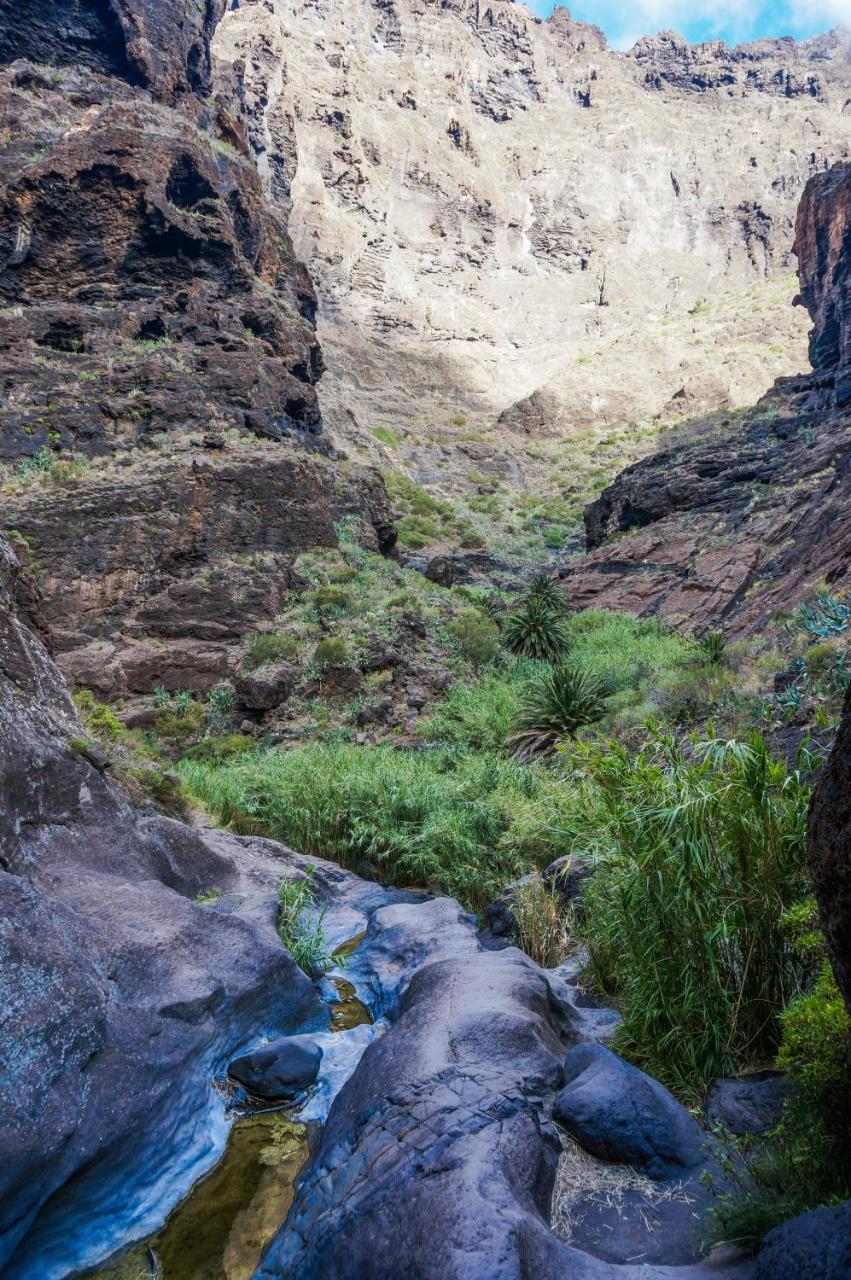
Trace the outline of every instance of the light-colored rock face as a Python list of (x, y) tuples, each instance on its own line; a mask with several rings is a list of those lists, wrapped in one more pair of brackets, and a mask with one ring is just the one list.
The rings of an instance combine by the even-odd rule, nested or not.
[(411, 432), (401, 454), (424, 478), (434, 451), (473, 437), (517, 457), (517, 433), (565, 437), (592, 424), (684, 415), (711, 406), (751, 402), (779, 375), (806, 368), (806, 314), (789, 306), (795, 291), (791, 251), (795, 208), (807, 178), (849, 152), (851, 79), (845, 35), (805, 43), (764, 42), (732, 52), (716, 44), (690, 49), (670, 33), (641, 43), (629, 56), (608, 50), (597, 29), (572, 22), (563, 9), (544, 23), (510, 0), (240, 0), (216, 36), (220, 65), (245, 59), (244, 91), (253, 120), (253, 142), (274, 198), (291, 206), (291, 233), (320, 294), (320, 334), (329, 371), (322, 385), (326, 422), (344, 443), (377, 448), (372, 432), (380, 424)]

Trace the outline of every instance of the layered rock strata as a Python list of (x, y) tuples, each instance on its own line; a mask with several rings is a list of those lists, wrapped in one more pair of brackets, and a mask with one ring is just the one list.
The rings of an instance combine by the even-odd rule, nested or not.
[(400, 438), (391, 455), (426, 482), (450, 488), (480, 464), (463, 451), (478, 439), (514, 469), (512, 486), (535, 474), (529, 437), (557, 436), (569, 443), (589, 426), (750, 404), (779, 376), (795, 374), (805, 363), (805, 319), (788, 308), (795, 209), (807, 179), (847, 154), (848, 34), (839, 32), (807, 42), (766, 41), (731, 49), (719, 42), (690, 47), (672, 32), (643, 40), (627, 55), (608, 49), (602, 33), (558, 8), (545, 23), (515, 0), (391, 0), (240, 0), (217, 30), (215, 49), (222, 68), (233, 66), (251, 116), (250, 143), (276, 206), (291, 209), (290, 228), (321, 296), (319, 331), (330, 369), (320, 391), (327, 422), (340, 439), (380, 454), (373, 428), (384, 424)]
[(778, 612), (792, 608), (823, 586), (838, 592), (851, 586), (851, 420), (847, 405), (850, 370), (848, 341), (849, 283), (851, 275), (847, 230), (851, 167), (843, 164), (809, 183), (801, 203), (795, 243), (803, 301), (813, 322), (810, 341), (812, 375), (780, 382), (751, 411), (693, 421), (668, 448), (624, 471), (585, 512), (588, 556), (566, 566), (562, 573), (577, 607), (592, 603), (623, 608), (641, 614), (659, 613), (674, 624), (698, 631), (721, 625), (736, 634), (759, 628)]
[(64, 0), (59, 7), (30, 0), (0, 14), (0, 352), (3, 362), (0, 426), (4, 526), (40, 580), (66, 674), (109, 698), (150, 691), (157, 684), (203, 692), (229, 671), (240, 636), (273, 619), (291, 583), (291, 562), (305, 547), (335, 544), (335, 523), (347, 515), (359, 521), (366, 545), (388, 551), (395, 537), (383, 484), (373, 471), (343, 466), (324, 439), (315, 386), (324, 366), (314, 327), (316, 300), (309, 277), (295, 257), (283, 214), (266, 201), (238, 98), (214, 92), (209, 41), (226, 3)]

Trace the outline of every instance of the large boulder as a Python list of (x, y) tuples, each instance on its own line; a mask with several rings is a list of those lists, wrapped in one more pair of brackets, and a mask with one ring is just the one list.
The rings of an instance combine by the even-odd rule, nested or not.
[(851, 1200), (839, 1206), (811, 1211), (781, 1225), (767, 1235), (757, 1259), (754, 1280), (848, 1280), (851, 1275)]
[(280, 706), (288, 700), (298, 680), (299, 671), (291, 665), (282, 663), (274, 663), (262, 667), (250, 673), (241, 674), (235, 681), (236, 694), (239, 705), (251, 710), (266, 711)]
[(794, 1092), (794, 1084), (780, 1073), (767, 1071), (736, 1079), (718, 1079), (713, 1081), (708, 1092), (705, 1107), (706, 1120), (711, 1126), (719, 1125), (738, 1136), (763, 1134), (776, 1127), (782, 1120), (786, 1104)]
[(605, 1160), (629, 1165), (660, 1181), (680, 1176), (700, 1164), (703, 1154), (703, 1133), (699, 1126), (680, 1103), (659, 1083), (600, 1044), (582, 1044), (568, 1054), (564, 1067), (564, 1086), (557, 1096), (553, 1108), (554, 1119), (591, 1154)]
[(814, 884), (833, 969), (847, 1006), (851, 1012), (851, 690), (849, 688), (838, 733), (830, 756), (823, 769), (810, 806), (807, 845), (807, 859)]
[(302, 1035), (278, 1039), (232, 1061), (228, 1068), (228, 1074), (254, 1096), (269, 1101), (275, 1101), (296, 1098), (317, 1080), (324, 1052), (314, 1037)]

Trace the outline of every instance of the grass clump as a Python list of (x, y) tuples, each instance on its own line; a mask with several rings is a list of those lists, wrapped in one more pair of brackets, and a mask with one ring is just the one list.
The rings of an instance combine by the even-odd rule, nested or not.
[(298, 966), (310, 976), (323, 972), (332, 966), (333, 960), (324, 927), (326, 908), (317, 906), (315, 891), (313, 885), (314, 869), (309, 868), (303, 879), (281, 879), (278, 892), (277, 931), (281, 940)]
[(512, 910), (516, 923), (518, 944), (529, 956), (544, 968), (554, 968), (563, 963), (577, 948), (571, 930), (571, 920), (564, 910), (564, 906), (560, 895), (549, 891), (541, 880), (535, 879), (519, 886), (513, 895)]
[(507, 743), (510, 752), (519, 759), (526, 760), (553, 754), (559, 745), (574, 735), (579, 728), (599, 721), (605, 712), (605, 688), (592, 673), (562, 663), (529, 684), (523, 693), (520, 708)]
[(783, 912), (802, 896), (805, 885), (803, 846), (809, 788), (799, 774), (789, 776), (784, 766), (771, 758), (764, 741), (754, 733), (748, 743), (707, 743), (687, 754), (673, 738), (659, 737), (636, 755), (615, 743), (573, 749), (598, 789), (603, 804), (588, 838), (595, 847), (597, 870), (585, 892), (585, 938), (591, 954), (591, 972), (604, 990), (617, 993), (625, 1011), (617, 1042), (622, 1052), (676, 1089), (694, 1095), (713, 1077), (733, 1074), (773, 1052), (780, 1036), (780, 1014), (797, 989), (801, 965), (782, 926)]
[(499, 652), (499, 631), (494, 620), (483, 610), (475, 607), (462, 610), (458, 616), (447, 624), (447, 630), (454, 640), (463, 658), (475, 668), (481, 667), (493, 661)]
[(507, 883), (569, 851), (573, 795), (555, 773), (538, 771), (489, 753), (475, 753), (452, 747), (405, 752), (387, 746), (367, 747), (328, 743), (238, 757), (220, 769), (198, 761), (184, 761), (180, 773), (192, 792), (224, 823), (239, 832), (261, 834), (281, 840), (311, 856), (329, 858), (365, 876), (387, 882), (434, 889), (453, 895), (473, 909), (483, 909)]
[(265, 665), (293, 659), (298, 655), (299, 642), (297, 637), (275, 632), (259, 632), (252, 636), (243, 663), (244, 670), (249, 673)]
[(333, 665), (345, 663), (349, 657), (349, 649), (345, 640), (341, 637), (330, 636), (321, 640), (316, 646), (313, 657), (314, 662), (321, 670)]

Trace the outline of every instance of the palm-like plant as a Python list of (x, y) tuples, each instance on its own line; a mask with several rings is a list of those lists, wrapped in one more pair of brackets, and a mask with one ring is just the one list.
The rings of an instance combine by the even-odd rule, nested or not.
[(563, 618), (541, 599), (530, 595), (503, 623), (503, 637), (506, 647), (515, 654), (544, 661), (555, 662), (564, 656), (568, 648), (569, 638)]
[(589, 673), (562, 663), (527, 687), (507, 748), (517, 759), (526, 760), (553, 754), (561, 742), (570, 737), (582, 726), (596, 722), (605, 713), (605, 690), (600, 681)]
[(554, 578), (545, 573), (539, 573), (531, 580), (523, 596), (524, 603), (533, 600), (540, 602), (551, 609), (554, 614), (563, 615), (567, 613), (567, 599), (565, 593)]

